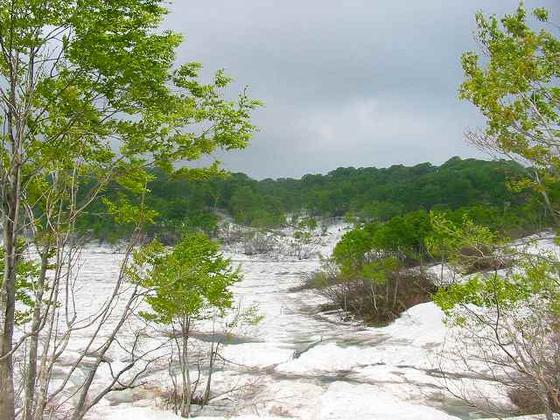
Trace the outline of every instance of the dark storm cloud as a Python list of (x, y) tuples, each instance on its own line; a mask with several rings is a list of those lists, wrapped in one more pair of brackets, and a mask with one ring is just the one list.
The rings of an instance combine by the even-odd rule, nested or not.
[[(459, 60), (461, 52), (473, 48), (474, 13), (478, 10), (501, 14), (516, 7), (518, 0), (174, 0), (166, 25), (187, 37), (179, 53), (180, 61), (201, 61), (207, 69), (223, 68), (236, 79), (236, 88), (249, 85), (251, 95), (264, 101), (266, 106), (256, 113), (254, 121), (261, 129), (248, 149), (219, 156), (228, 168), (258, 177), (300, 176), (306, 173), (326, 172), (340, 166), (386, 166), (398, 163), (411, 164), (426, 161), (439, 163), (454, 155), (476, 156), (478, 152), (463, 142), (465, 128), (482, 124), (476, 109), (457, 100), (457, 88), (462, 78)], [(527, 6), (546, 6), (558, 9), (558, 0), (526, 1)]]

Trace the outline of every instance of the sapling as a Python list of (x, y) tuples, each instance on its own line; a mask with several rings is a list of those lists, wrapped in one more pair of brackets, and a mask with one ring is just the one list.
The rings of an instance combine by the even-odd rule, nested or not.
[[(141, 313), (145, 319), (170, 328), (176, 352), (173, 353), (179, 366), (181, 387), (179, 393), (178, 410), (181, 416), (190, 417), (193, 394), (193, 383), (190, 367), (190, 340), (195, 323), (203, 319), (207, 319), (216, 313), (222, 313), (233, 306), (233, 298), (230, 287), (241, 278), (239, 272), (232, 267), (231, 261), (222, 256), (219, 245), (201, 233), (190, 233), (172, 250), (165, 249), (161, 244), (152, 243), (136, 256), (151, 266), (141, 280), (142, 286), (149, 290), (146, 300), (152, 310)], [(215, 361), (215, 352), (212, 350), (209, 362), (211, 369)], [(207, 403), (210, 384), (206, 386), (204, 399)], [(211, 381), (211, 371), (207, 379)]]

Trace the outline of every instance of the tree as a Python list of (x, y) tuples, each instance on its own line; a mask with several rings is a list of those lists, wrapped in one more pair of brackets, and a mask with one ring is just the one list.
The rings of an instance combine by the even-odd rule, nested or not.
[[(431, 230), (429, 215), (422, 210), (395, 217), (386, 222), (372, 222), (354, 229), (344, 234), (333, 250), (332, 257), (325, 266), (327, 285), (323, 292), (327, 297), (346, 311), (350, 311), (371, 322), (378, 324), (394, 320), (401, 313), (411, 306), (428, 300), (433, 289), (430, 276), (423, 268), (421, 264), (426, 256), (425, 241)], [(414, 268), (409, 268), (410, 263), (415, 264)]]
[[(231, 80), (220, 70), (209, 84), (200, 83), (198, 76), (201, 65), (192, 62), (174, 68), (175, 50), (182, 40), (178, 34), (157, 29), (166, 12), (160, 0), (83, 1), (79, 0), (16, 0), (0, 3), (0, 107), (2, 116), (0, 186), (4, 260), (0, 299), (0, 419), (15, 418), (14, 369), (13, 356), (30, 339), (36, 348), (38, 335), (45, 331), (54, 334), (48, 322), (61, 307), (57, 300), (64, 271), (71, 268), (77, 245), (75, 225), (81, 214), (102, 197), (106, 186), (115, 181), (136, 199), (119, 196), (113, 201), (105, 200), (109, 211), (119, 221), (136, 225), (133, 244), (139, 243), (143, 226), (153, 218), (143, 204), (148, 191), (145, 169), (150, 163), (170, 171), (175, 160), (195, 160), (217, 148), (230, 149), (243, 148), (253, 132), (248, 113), (258, 105), (243, 93), (237, 101), (226, 101), (221, 93)], [(27, 232), (42, 259), (41, 270), (33, 287), (35, 303), (31, 331), (15, 344), (13, 340), (19, 266), (22, 262), (20, 241)], [(23, 418), (41, 417), (49, 390), (45, 378), (37, 394), (36, 360), (29, 359)], [(81, 418), (92, 404), (86, 404), (88, 384), (82, 388), (75, 417)], [(55, 276), (47, 276), (49, 269), (54, 269)], [(48, 290), (49, 300), (43, 299)]]
[[(138, 263), (148, 263), (151, 267), (146, 275), (141, 278), (141, 284), (150, 291), (146, 300), (153, 311), (142, 314), (146, 319), (165, 325), (170, 325), (177, 352), (181, 375), (180, 402), (180, 414), (185, 417), (189, 417), (193, 392), (189, 366), (189, 340), (195, 321), (207, 317), (211, 311), (222, 312), (232, 306), (232, 294), (229, 288), (241, 278), (239, 272), (233, 269), (229, 260), (222, 257), (219, 245), (200, 233), (188, 234), (172, 251), (166, 251), (160, 244), (153, 244), (147, 248), (147, 255), (138, 254)], [(211, 375), (209, 371), (207, 392), (208, 394)], [(215, 357), (211, 353), (210, 358)]]
[[(466, 336), (461, 358), (467, 368), (484, 379), (495, 381), (505, 386), (511, 396), (518, 392), (528, 395), (537, 410), (544, 411), (548, 419), (553, 419), (553, 412), (559, 412), (558, 359), (559, 262), (557, 258), (541, 250), (533, 251), (523, 246), (509, 247), (504, 245), (508, 240), (465, 218), (460, 224), (438, 217), (432, 219), (433, 233), (428, 241), (432, 253), (445, 255), (449, 266), (460, 275), (472, 272), (472, 267), (486, 266), (485, 272), (442, 287), (436, 295), (435, 301)], [(466, 78), (460, 89), (460, 96), (476, 105), (487, 119), (486, 127), (480, 132), (468, 134), (470, 140), (487, 151), (509, 156), (529, 166), (533, 174), (531, 181), (513, 183), (518, 187), (531, 186), (542, 195), (543, 203), (556, 226), (558, 221), (556, 204), (551, 199), (559, 181), (558, 148), (560, 144), (558, 125), (560, 121), (560, 89), (558, 85), (560, 48), (560, 40), (547, 29), (534, 30), (522, 3), (514, 13), (501, 18), (477, 14), (477, 36), (484, 58), (479, 53), (468, 52), (463, 55), (462, 63)], [(549, 19), (548, 10), (536, 9), (532, 14), (541, 25), (546, 25)], [(487, 265), (488, 261), (505, 262)]]
[(346, 267), (350, 269), (357, 269), (362, 267), (367, 261), (367, 255), (374, 247), (371, 230), (373, 224), (370, 224), (367, 228), (358, 227), (344, 234), (341, 239), (336, 245), (333, 251), (332, 256), (338, 265)]
[(300, 260), (310, 258), (319, 246), (323, 244), (323, 242), (321, 237), (325, 235), (327, 227), (319, 223), (315, 218), (307, 216), (300, 216), (294, 215), (292, 217), (291, 224), (294, 231), (289, 243), (289, 252), (295, 256)]
[[(546, 413), (548, 419), (553, 419), (553, 413), (560, 413), (560, 387), (558, 383), (560, 349), (558, 345), (560, 296), (560, 284), (558, 276), (560, 263), (555, 255), (530, 250), (533, 243), (514, 247), (505, 245), (507, 241), (491, 233), (487, 228), (478, 226), (467, 220), (460, 224), (456, 224), (439, 216), (434, 219), (434, 234), (429, 240), (431, 251), (446, 254), (446, 263), (460, 281), (442, 281), (443, 285), (434, 296), (434, 301), (445, 313), (451, 326), (459, 327), (460, 340), (464, 345), (453, 349), (454, 354), (448, 360), (457, 359), (461, 368), (471, 372), (478, 378), (500, 384), (521, 410), (534, 410)], [(495, 264), (491, 269), (465, 278), (465, 274), (472, 272), (472, 266), (485, 265), (488, 259), (514, 262), (510, 264)], [(459, 395), (473, 403), (472, 396)], [(526, 399), (519, 399), (517, 395), (525, 395)], [(464, 252), (467, 248), (474, 252)]]
[[(550, 199), (550, 185), (558, 182), (560, 163), (558, 156), (560, 148), (560, 87), (557, 80), (560, 75), (559, 57), (560, 53), (560, 41), (556, 34), (543, 27), (539, 30), (534, 30), (530, 24), (527, 10), (521, 4), (514, 13), (501, 19), (495, 16), (487, 17), (481, 12), (476, 15), (477, 27), (477, 38), (484, 56), (484, 61), (478, 52), (468, 52), (463, 55), (462, 64), (465, 74), (465, 80), (460, 89), (460, 97), (473, 103), (487, 119), (486, 127), (480, 132), (470, 132), (469, 140), (488, 151), (508, 156), (532, 167), (533, 175), (530, 185), (542, 194), (544, 202), (556, 224), (558, 225), (557, 209)], [(544, 26), (549, 22), (549, 12), (544, 9), (535, 9), (532, 14)], [(557, 27), (549, 23), (548, 27), (557, 33)]]

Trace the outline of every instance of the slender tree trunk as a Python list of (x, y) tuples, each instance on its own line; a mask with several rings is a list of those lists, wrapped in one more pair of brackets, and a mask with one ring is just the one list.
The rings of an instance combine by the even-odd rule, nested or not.
[(23, 158), (22, 150), (25, 126), (19, 113), (17, 93), (18, 83), (17, 71), (10, 64), (9, 88), (5, 114), (6, 130), (3, 134), (7, 137), (10, 146), (8, 150), (9, 164), (5, 174), (6, 178), (2, 190), (3, 209), (4, 247), (5, 255), (3, 279), (0, 291), (0, 396), (0, 420), (12, 420), (15, 416), (15, 403), (13, 361), (13, 338), (15, 319), (16, 281), (18, 261), (19, 217), (21, 194), (21, 182)]
[(203, 406), (207, 405), (210, 399), (211, 391), (211, 385), (214, 367), (215, 360), (217, 356), (219, 347), (219, 341), (214, 347), (214, 342), (212, 342), (211, 346), (209, 366), (208, 376), (204, 394), (202, 404), (203, 402)]
[(183, 319), (181, 325), (181, 360), (180, 358), (182, 377), (182, 390), (181, 407), (180, 412), (182, 417), (190, 417), (192, 394), (192, 390), (188, 359), (188, 347), (189, 323), (189, 319)]
[(376, 312), (378, 311), (377, 300), (376, 293), (374, 289), (373, 283), (370, 283), (370, 290), (372, 298), (373, 305)]
[(395, 279), (395, 284), (393, 297), (392, 310), (394, 310), (397, 303), (397, 299), (399, 286), (399, 279), (398, 274)]
[[(98, 349), (94, 362), (81, 386), (81, 389), (78, 400), (74, 408), (74, 412), (72, 416), (72, 420), (82, 420), (84, 417), (94, 404), (95, 403), (88, 402), (88, 397), (91, 397), (89, 393), (99, 368), (104, 360), (107, 352), (114, 342), (120, 329), (127, 319), (134, 298), (134, 296), (130, 298), (118, 323), (113, 329), (112, 333), (106, 340), (102, 347)], [(94, 338), (99, 334), (99, 330), (93, 334), (95, 334)], [(114, 293), (116, 297), (118, 289)]]
[(15, 400), (13, 378), (13, 358), (11, 353), (12, 349), (15, 308), (15, 271), (16, 267), (15, 258), (16, 254), (14, 241), (10, 231), (11, 221), (5, 229), (4, 245), (6, 253), (3, 286), (0, 292), (0, 306), (2, 313), (2, 318), (1, 322), (2, 334), (0, 340), (0, 420), (12, 420), (15, 416)]
[(39, 331), (43, 322), (42, 301), (45, 288), (46, 273), (48, 268), (48, 249), (41, 254), (41, 267), (39, 277), (37, 283), (37, 290), (35, 306), (33, 310), (31, 329), (33, 334), (30, 338), (27, 363), (27, 367), (25, 379), (24, 398), (24, 403), (22, 417), (23, 420), (32, 420), (34, 413), (34, 406), (37, 376), (37, 363), (38, 353)]
[[(44, 334), (45, 343), (42, 349), (39, 358), (40, 362), (36, 380), (36, 389), (34, 407), (34, 420), (43, 420), (48, 402), (48, 393), (53, 365), (53, 362), (56, 358), (56, 347), (55, 340), (57, 333), (57, 324), (56, 309), (54, 305), (51, 311), (45, 315), (46, 330)], [(52, 305), (59, 301), (59, 281), (61, 266), (60, 255), (56, 256), (56, 266), (52, 281), (53, 293), (50, 297), (51, 301), (49, 304)], [(60, 246), (57, 244), (58, 250), (57, 254), (60, 254)]]
[(534, 178), (536, 182), (540, 188), (540, 192), (543, 198), (546, 209), (548, 210), (553, 221), (555, 226), (560, 226), (560, 221), (552, 204), (547, 190), (543, 185), (543, 183), (537, 170), (532, 173), (534, 173)]
[[(97, 371), (98, 367), (102, 360), (102, 356), (98, 355), (94, 362), (94, 367), (90, 371), (87, 376), (82, 385), (82, 391), (81, 391), (72, 416), (72, 420), (80, 420), (86, 415), (89, 408), (87, 405), (88, 392), (95, 378)], [(102, 354), (106, 353), (103, 350), (101, 353)]]
[(2, 286), (0, 292), (1, 329), (0, 346), (0, 420), (12, 420), (15, 416), (15, 399), (13, 377), (13, 355), (12, 355), (15, 312), (16, 279), (18, 258), (18, 233), (20, 174), (19, 166), (16, 162), (16, 166), (13, 170), (11, 184), (5, 205), (4, 236), (5, 265)]

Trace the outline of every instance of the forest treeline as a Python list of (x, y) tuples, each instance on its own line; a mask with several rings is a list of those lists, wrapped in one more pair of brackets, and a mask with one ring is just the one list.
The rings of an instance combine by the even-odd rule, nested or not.
[[(518, 229), (522, 231), (541, 228), (548, 223), (536, 194), (511, 187), (517, 179), (525, 178), (527, 169), (515, 162), (503, 160), (488, 161), (455, 157), (439, 166), (424, 163), (413, 166), (394, 165), (388, 168), (339, 168), (324, 175), (306, 175), (299, 179), (288, 178), (256, 180), (239, 173), (195, 179), (169, 174), (160, 170), (151, 170), (153, 178), (149, 185), (151, 193), (146, 199), (146, 205), (158, 213), (151, 228), (151, 234), (172, 237), (181, 230), (194, 228), (212, 232), (216, 227), (220, 214), (230, 216), (236, 223), (261, 228), (274, 228), (285, 224), (289, 215), (304, 214), (320, 218), (339, 217), (364, 221), (384, 221), (418, 210), (447, 209), (456, 211), (461, 208), (474, 219), (496, 228)], [(81, 224), (97, 238), (105, 240), (114, 240), (127, 234), (127, 228), (116, 224), (108, 217), (103, 203), (99, 202), (82, 219)], [(115, 197), (126, 192), (113, 183), (106, 194)]]

